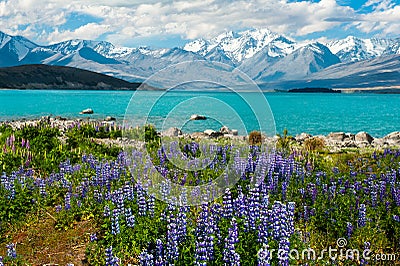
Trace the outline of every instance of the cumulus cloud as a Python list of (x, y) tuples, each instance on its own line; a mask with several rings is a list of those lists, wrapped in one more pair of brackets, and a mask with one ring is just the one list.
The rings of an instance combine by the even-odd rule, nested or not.
[[(154, 37), (164, 38), (169, 35), (180, 36), (184, 39), (209, 38), (227, 30), (237, 30), (256, 27), (267, 27), (276, 32), (283, 33), (292, 37), (305, 36), (312, 33), (323, 32), (341, 25), (352, 25), (361, 31), (368, 32), (380, 31), (382, 34), (398, 32), (400, 19), (399, 12), (399, 7), (389, 0), (370, 0), (364, 5), (373, 9), (371, 13), (359, 14), (349, 6), (339, 5), (336, 0), (306, 1), (270, 0), (194, 0), (190, 1), (174, 0), (154, 0), (146, 1), (118, 0), (101, 0), (97, 1), (87, 0), (73, 0), (67, 2), (63, 0), (7, 0), (0, 2), (0, 29), (12, 34), (22, 34), (35, 40), (53, 42), (74, 38), (94, 39), (100, 36), (123, 45), (129, 43), (132, 39)], [(69, 24), (68, 17), (72, 12), (85, 14), (98, 18), (99, 21), (88, 21), (72, 29), (61, 27)]]
[(400, 6), (395, 4), (392, 0), (370, 0), (364, 5), (367, 7), (372, 7), (373, 11), (368, 13), (359, 15), (359, 21), (353, 24), (361, 31), (367, 33), (376, 33), (381, 36), (391, 36), (393, 35), (397, 37), (400, 31)]

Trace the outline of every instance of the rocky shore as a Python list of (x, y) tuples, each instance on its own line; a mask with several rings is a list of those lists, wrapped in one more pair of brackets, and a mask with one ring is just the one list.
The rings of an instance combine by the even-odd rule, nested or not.
[[(289, 140), (298, 145), (303, 145), (308, 141), (315, 139), (319, 139), (324, 145), (324, 147), (331, 151), (338, 151), (351, 148), (370, 148), (375, 149), (400, 148), (400, 130), (379, 138), (372, 136), (366, 132), (351, 133), (339, 132), (332, 132), (327, 135), (311, 135), (307, 133), (302, 133), (295, 136), (288, 136)], [(77, 125), (90, 124), (94, 126), (105, 126), (112, 130), (122, 129), (122, 125), (108, 117), (103, 120), (95, 119), (68, 119), (61, 117), (44, 116), (41, 119), (9, 121), (0, 122), (0, 125), (9, 125), (16, 130), (26, 126), (34, 126), (42, 123), (46, 123), (52, 127), (59, 128), (61, 133), (60, 139), (65, 140), (64, 134), (68, 129)], [(180, 137), (190, 139), (211, 139), (222, 138), (231, 139), (239, 141), (248, 141), (248, 136), (240, 136), (237, 130), (222, 126), (219, 131), (207, 130), (203, 132), (185, 133), (177, 128), (171, 128), (159, 133), (160, 136), (167, 137)], [(122, 146), (131, 144), (138, 145), (137, 141), (122, 137), (115, 139), (96, 139), (95, 141), (106, 144)], [(278, 141), (279, 136), (264, 136), (265, 140), (273, 143)]]

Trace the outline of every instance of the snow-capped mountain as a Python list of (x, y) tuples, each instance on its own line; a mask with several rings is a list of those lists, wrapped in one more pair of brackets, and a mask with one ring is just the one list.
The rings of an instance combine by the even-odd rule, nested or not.
[(16, 65), (20, 61), (29, 53), (29, 51), (37, 46), (36, 44), (23, 37), (19, 36), (11, 36), (0, 32), (0, 66), (12, 66)]
[[(297, 42), (267, 29), (254, 29), (240, 32), (226, 32), (208, 40), (200, 39), (188, 43), (183, 47), (153, 49), (149, 47), (141, 47), (133, 48), (116, 46), (109, 42), (76, 39), (48, 45), (38, 45), (21, 36), (11, 36), (0, 32), (0, 67), (14, 66), (28, 64), (43, 64), (75, 67), (93, 71), (131, 81), (143, 81), (169, 66), (185, 62), (202, 61), (201, 69), (196, 68), (196, 64), (182, 64), (178, 71), (181, 76), (184, 71), (185, 77), (204, 78), (214, 73), (219, 73), (221, 82), (230, 78), (236, 81), (241, 80), (233, 77), (233, 69), (238, 68), (258, 83), (272, 83), (294, 81), (323, 78), (317, 75), (323, 73), (332, 77), (343, 72), (346, 66), (354, 62), (359, 62), (367, 64), (372, 60), (400, 54), (400, 39), (362, 39), (350, 36), (342, 40), (333, 41), (325, 45), (308, 41)], [(158, 75), (165, 82), (173, 77)], [(330, 72), (322, 71), (330, 68)], [(199, 73), (206, 70), (208, 73)], [(397, 60), (391, 60), (396, 64)], [(212, 71), (212, 69), (224, 71)]]
[(231, 31), (221, 34), (209, 40), (199, 39), (186, 44), (183, 49), (189, 51), (193, 52), (206, 57), (210, 52), (215, 53), (216, 47), (220, 53), (223, 52), (227, 58), (238, 64), (244, 60), (251, 57), (268, 45), (277, 49), (271, 49), (269, 56), (274, 57), (283, 56), (289, 54), (295, 50), (296, 46), (294, 42), (283, 36), (272, 32), (268, 29), (255, 29), (236, 33)]
[[(340, 63), (340, 59), (336, 56), (325, 46), (319, 43), (312, 43), (299, 48), (292, 53), (276, 61), (269, 61), (270, 63), (266, 65), (259, 64), (261, 65), (252, 64), (250, 57), (248, 64), (253, 66), (256, 75), (251, 77), (256, 80), (264, 82), (268, 82), (280, 80), (291, 80), (300, 79), (335, 64)], [(257, 67), (261, 66), (261, 68)]]
[(363, 60), (372, 59), (381, 56), (388, 48), (394, 44), (394, 41), (389, 39), (380, 39), (376, 38), (366, 39), (357, 38), (353, 36), (348, 36), (347, 38), (340, 40), (330, 42), (326, 45), (332, 52), (340, 58), (342, 62), (354, 62)]

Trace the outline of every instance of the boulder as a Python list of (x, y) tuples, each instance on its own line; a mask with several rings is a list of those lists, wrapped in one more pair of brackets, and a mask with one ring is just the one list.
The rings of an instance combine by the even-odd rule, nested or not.
[(202, 132), (195, 132), (193, 133), (189, 136), (193, 139), (200, 139), (205, 137), (206, 135)]
[(219, 131), (220, 132), (223, 134), (230, 134), (231, 133), (230, 129), (226, 126), (222, 126)]
[(215, 134), (216, 132), (216, 131), (209, 129), (205, 130), (204, 129), (204, 134), (208, 136), (212, 135), (210, 134)]
[(366, 132), (360, 132), (355, 135), (355, 139), (356, 143), (366, 143), (371, 144), (373, 140), (373, 137)]
[(328, 140), (329, 139), (335, 141), (339, 141), (339, 142), (343, 141), (345, 137), (345, 133), (343, 132), (332, 132), (327, 135)]
[(295, 138), (296, 141), (298, 142), (302, 142), (312, 137), (312, 135), (307, 133), (302, 133), (298, 135)]
[(79, 113), (82, 114), (92, 114), (95, 112), (90, 108), (88, 108), (83, 110)]
[(216, 138), (224, 135), (220, 132), (219, 132), (209, 129), (205, 130), (204, 133), (205, 135), (210, 137), (212, 138)]
[(105, 121), (116, 121), (116, 118), (111, 116), (107, 116), (105, 119)]
[(164, 131), (163, 131), (161, 135), (163, 136), (170, 137), (174, 137), (182, 135), (182, 131), (178, 128), (174, 127), (172, 127), (168, 129)]
[(400, 132), (393, 132), (389, 134), (384, 137), (383, 140), (389, 144), (389, 145), (400, 146)]
[(355, 140), (355, 135), (351, 133), (345, 133), (345, 135), (344, 140), (348, 140), (353, 141)]
[(194, 115), (191, 115), (190, 120), (206, 120), (206, 117), (201, 115), (196, 114), (192, 114)]
[(238, 136), (238, 130), (234, 129), (232, 129), (231, 132), (232, 135), (237, 136)]

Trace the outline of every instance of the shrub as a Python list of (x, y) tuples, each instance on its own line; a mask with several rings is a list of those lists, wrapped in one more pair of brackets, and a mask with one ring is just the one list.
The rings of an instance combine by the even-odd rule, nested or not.
[(325, 146), (325, 142), (322, 138), (316, 137), (312, 137), (314, 138), (310, 138), (304, 141), (304, 148), (305, 150), (311, 152), (309, 151), (314, 151), (323, 149)]
[(262, 137), (261, 132), (257, 131), (252, 131), (249, 135), (249, 144), (252, 145), (261, 145), (262, 141)]

